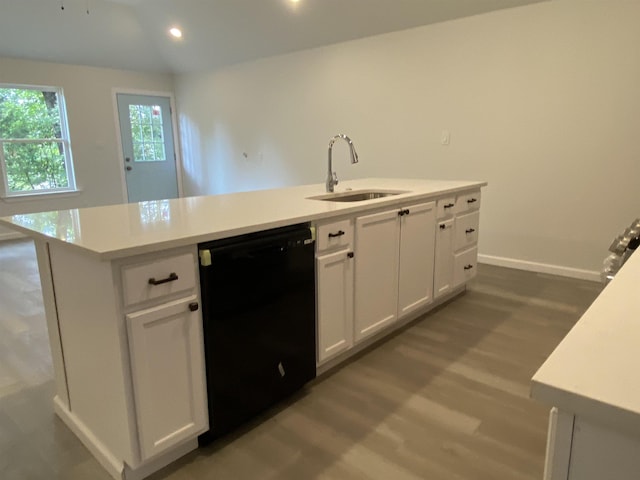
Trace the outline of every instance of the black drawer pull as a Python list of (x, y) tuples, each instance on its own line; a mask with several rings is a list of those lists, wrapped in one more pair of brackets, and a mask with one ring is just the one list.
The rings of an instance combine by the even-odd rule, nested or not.
[(475, 229), (471, 228), (470, 228), (466, 230), (465, 229), (465, 233), (469, 234), (475, 232)]
[(193, 312), (197, 311), (199, 308), (199, 306), (198, 302), (193, 302), (188, 305), (190, 311)]
[(470, 198), (472, 199), (468, 199), (467, 202), (469, 204), (477, 202), (477, 199), (475, 198)]
[(439, 227), (442, 231), (443, 230), (447, 228), (446, 224), (441, 224), (440, 223)]
[(473, 265), (469, 264), (469, 265), (464, 266), (464, 270), (471, 270), (473, 267), (474, 269)]
[(445, 205), (444, 206), (445, 210), (446, 209), (454, 207), (455, 205), (454, 203), (450, 203)]
[(345, 232), (341, 230), (340, 230), (336, 233), (329, 233), (328, 236), (330, 238), (334, 238), (339, 237), (345, 235)]
[(348, 252), (347, 255), (348, 258), (354, 258), (354, 252)]
[(402, 209), (404, 210), (400, 210), (398, 213), (399, 216), (402, 216), (410, 214), (410, 210), (408, 209)]
[(160, 280), (156, 280), (155, 278), (149, 278), (148, 283), (148, 284), (156, 286), (159, 285), (178, 280), (178, 276), (175, 272), (171, 272), (168, 277)]

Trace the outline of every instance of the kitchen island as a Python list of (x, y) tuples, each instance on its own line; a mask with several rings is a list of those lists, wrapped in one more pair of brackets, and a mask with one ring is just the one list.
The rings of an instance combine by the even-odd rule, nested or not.
[(465, 284), (476, 272), (477, 246), (481, 182), (380, 179), (349, 181), (334, 195), (340, 196), (375, 190), (387, 196), (348, 202), (325, 199), (324, 184), (270, 190), (21, 215), (0, 219), (0, 223), (27, 234), (35, 239), (56, 380), (55, 411), (115, 479), (141, 479), (197, 447), (197, 437), (209, 428), (203, 344), (199, 268), (206, 261), (197, 244), (295, 224), (307, 224), (315, 234), (316, 272), (317, 371), (324, 372), (435, 306), (462, 292)]
[(640, 255), (634, 254), (539, 369), (532, 379), (531, 397), (553, 407), (550, 417), (545, 474), (545, 480), (594, 480), (598, 479), (625, 480), (637, 479), (640, 471), (640, 377), (638, 373), (640, 338), (640, 297), (638, 293), (640, 282)]

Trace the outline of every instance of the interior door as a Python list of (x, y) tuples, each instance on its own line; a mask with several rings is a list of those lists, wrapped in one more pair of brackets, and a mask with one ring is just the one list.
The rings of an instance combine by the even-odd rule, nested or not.
[(170, 103), (169, 97), (123, 94), (117, 94), (118, 114), (121, 134), (128, 201), (133, 202), (174, 198), (178, 197), (177, 171)]

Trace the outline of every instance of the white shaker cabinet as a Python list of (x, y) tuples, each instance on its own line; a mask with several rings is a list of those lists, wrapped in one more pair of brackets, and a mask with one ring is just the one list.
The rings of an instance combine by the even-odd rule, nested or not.
[(352, 217), (346, 219), (319, 224), (316, 228), (316, 265), (317, 363), (322, 364), (349, 349), (353, 346), (353, 312), (354, 258), (353, 247), (354, 229)]
[(199, 285), (195, 247), (168, 250), (164, 252), (129, 257), (120, 260), (104, 261), (57, 243), (41, 244), (39, 250), (48, 256), (49, 274), (55, 289), (55, 321), (59, 329), (60, 349), (63, 354), (63, 387), (68, 393), (68, 400), (60, 396), (55, 399), (56, 412), (77, 435), (115, 479), (140, 479), (197, 447), (197, 436), (208, 429), (208, 416), (201, 311), (199, 307)]
[(134, 396), (141, 455), (143, 459), (152, 457), (200, 433), (207, 428), (207, 409), (202, 352), (203, 340), (197, 295), (126, 315), (129, 337), (129, 345)]
[(208, 429), (208, 423), (202, 318), (200, 311), (197, 266), (193, 250), (178, 255), (145, 257), (139, 262), (126, 262), (122, 267), (122, 296), (125, 302), (125, 319), (127, 328), (134, 402), (141, 460), (145, 461), (199, 434)]
[(480, 191), (457, 195), (455, 208), (456, 212), (454, 231), (454, 256), (453, 265), (454, 269), (453, 278), (453, 284), (454, 288), (460, 286), (475, 277), (477, 270), (477, 256), (478, 254), (477, 243), (479, 231), (479, 223)]
[(355, 342), (361, 340), (381, 330), (401, 317), (431, 302), (433, 297), (433, 282), (435, 218), (435, 202), (403, 207), (375, 214), (356, 218), (355, 247)]
[(473, 278), (477, 271), (477, 244), (479, 229), (479, 219), (480, 191), (461, 193), (455, 197), (446, 197), (438, 200), (436, 209), (438, 222), (436, 229), (436, 234), (434, 282), (434, 299), (442, 296)]

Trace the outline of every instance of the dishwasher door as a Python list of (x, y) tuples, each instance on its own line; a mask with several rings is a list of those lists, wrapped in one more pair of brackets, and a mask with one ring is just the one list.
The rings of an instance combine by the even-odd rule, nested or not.
[(209, 265), (200, 267), (203, 311), (210, 431), (200, 439), (204, 443), (227, 433), (283, 398), (291, 394), (315, 377), (316, 357), (314, 244), (308, 226), (280, 229), (199, 245), (201, 252), (205, 252)]

